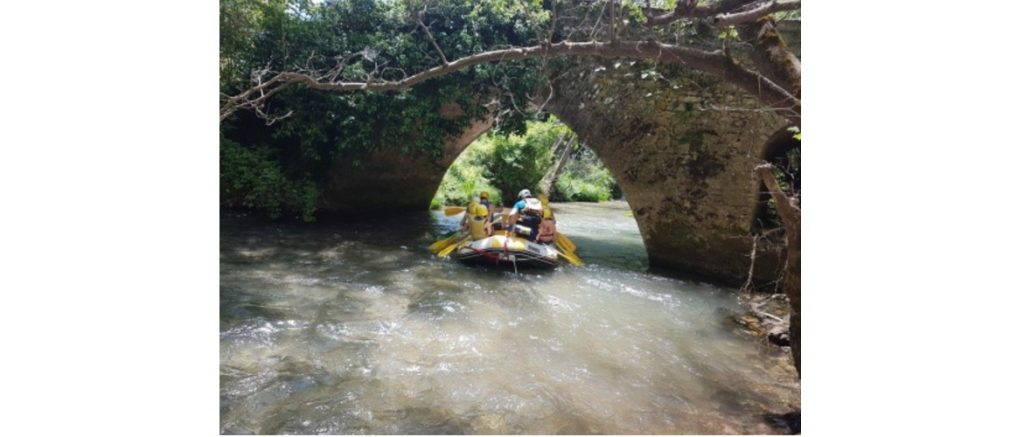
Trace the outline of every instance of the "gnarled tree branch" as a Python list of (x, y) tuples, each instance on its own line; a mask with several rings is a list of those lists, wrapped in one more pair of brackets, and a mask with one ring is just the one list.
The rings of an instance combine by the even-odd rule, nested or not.
[(751, 22), (756, 21), (764, 17), (773, 13), (801, 9), (800, 0), (771, 0), (758, 3), (742, 10), (733, 12), (718, 14), (710, 18), (711, 23), (716, 26), (721, 27)]
[(596, 42), (562, 42), (554, 44), (496, 50), (475, 54), (420, 72), (397, 81), (340, 82), (323, 80), (310, 74), (294, 72), (281, 72), (255, 87), (227, 99), (222, 106), (221, 116), (222, 120), (239, 108), (261, 103), (271, 94), (283, 87), (292, 84), (299, 84), (314, 89), (328, 91), (396, 91), (406, 89), (432, 78), (488, 62), (510, 61), (562, 56), (579, 57), (656, 59), (660, 62), (681, 64), (725, 79), (757, 97), (769, 107), (784, 109), (786, 117), (798, 122), (800, 115), (800, 100), (765, 76), (741, 65), (721, 51), (705, 51), (688, 47), (661, 43), (653, 40), (643, 41)]
[(776, 28), (774, 20), (763, 18), (757, 22), (739, 27), (742, 36), (753, 44), (754, 48), (751, 56), (756, 69), (799, 99), (801, 95), (801, 61), (789, 49)]
[[(714, 6), (702, 5), (697, 5), (697, 0), (678, 0), (674, 9), (656, 15), (651, 13), (651, 11), (644, 11), (647, 18), (646, 25), (650, 27), (665, 25), (685, 18), (704, 18), (716, 14), (723, 6), (722, 2)], [(754, 0), (746, 0), (749, 2)]]
[(650, 10), (644, 11), (647, 19), (645, 24), (650, 27), (660, 26), (684, 19), (691, 19), (706, 20), (714, 26), (721, 27), (751, 22), (773, 13), (801, 9), (800, 0), (726, 0), (710, 5), (698, 5), (696, 0), (678, 0), (675, 9), (657, 14)]
[(424, 32), (432, 45), (440, 57), (443, 65), (447, 65), (448, 61), (443, 51), (437, 43), (435, 39), (427, 26), (423, 23), (423, 18), (425, 15), (425, 11), (421, 11), (415, 16), (415, 20), (418, 25)]
[(781, 188), (772, 172), (773, 166), (767, 163), (756, 166), (754, 170), (755, 179), (766, 187), (775, 203), (785, 231), (787, 256), (784, 277), (784, 289), (791, 305), (790, 324), (790, 341), (796, 368), (800, 372), (800, 315), (801, 307), (800, 296), (801, 286), (800, 282), (801, 224), (801, 211), (796, 199), (786, 195)]

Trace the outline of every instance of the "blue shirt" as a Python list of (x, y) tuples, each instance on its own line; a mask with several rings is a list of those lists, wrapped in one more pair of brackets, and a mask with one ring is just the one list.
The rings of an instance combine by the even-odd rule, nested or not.
[(526, 201), (524, 200), (519, 200), (514, 204), (512, 213), (517, 214), (524, 210), (526, 206)]

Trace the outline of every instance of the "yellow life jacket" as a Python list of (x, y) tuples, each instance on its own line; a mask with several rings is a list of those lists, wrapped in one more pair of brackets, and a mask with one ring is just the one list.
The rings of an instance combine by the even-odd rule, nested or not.
[(486, 219), (488, 215), (488, 209), (485, 205), (478, 203), (474, 202), (467, 208), (468, 212), (473, 219), (480, 218)]
[(467, 209), (467, 213), (470, 217), (469, 224), (469, 228), (470, 234), (473, 240), (478, 240), (487, 237), (486, 226), (488, 215), (488, 209), (486, 206), (476, 202), (472, 202)]

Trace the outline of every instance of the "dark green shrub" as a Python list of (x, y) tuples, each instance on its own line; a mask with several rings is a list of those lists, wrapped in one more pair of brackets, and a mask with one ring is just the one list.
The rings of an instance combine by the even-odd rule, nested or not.
[(617, 186), (610, 172), (603, 164), (593, 151), (584, 147), (574, 155), (572, 159), (566, 164), (561, 174), (554, 185), (552, 200), (561, 201), (574, 201), (597, 202), (606, 201), (613, 198), (613, 193)]
[(264, 148), (247, 148), (233, 141), (222, 138), (220, 148), (220, 184), (221, 206), (263, 210), (272, 218), (288, 215), (308, 221), (313, 221), (319, 192), (315, 184), (307, 179), (292, 180), (285, 176), (278, 163), (272, 156), (272, 150)]
[(551, 148), (561, 133), (568, 129), (563, 125), (553, 122), (531, 122), (525, 135), (493, 136), (494, 147), (493, 153), (484, 163), (486, 176), (497, 189), (506, 194), (505, 203), (514, 202), (516, 194), (524, 188), (536, 192), (538, 184), (553, 163)]

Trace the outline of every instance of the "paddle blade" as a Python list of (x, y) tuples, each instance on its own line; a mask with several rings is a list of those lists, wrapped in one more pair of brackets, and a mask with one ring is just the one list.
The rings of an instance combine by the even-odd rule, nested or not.
[(583, 266), (584, 264), (581, 259), (572, 253), (568, 253), (558, 252), (558, 254), (572, 265), (578, 267)]
[(437, 256), (443, 258), (447, 256), (462, 244), (470, 239), (470, 237), (466, 237), (457, 242), (446, 247), (436, 254)]
[(437, 241), (433, 243), (429, 247), (430, 251), (436, 253), (438, 252), (447, 246), (453, 243), (458, 239), (458, 235), (452, 235), (448, 237)]
[(563, 234), (559, 233), (556, 233), (556, 241), (557, 245), (561, 246), (567, 252), (575, 252), (576, 248), (575, 244), (567, 237)]
[(444, 208), (444, 214), (447, 216), (453, 216), (461, 213), (465, 211), (466, 207), (453, 206), (452, 207), (448, 207)]

